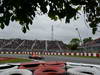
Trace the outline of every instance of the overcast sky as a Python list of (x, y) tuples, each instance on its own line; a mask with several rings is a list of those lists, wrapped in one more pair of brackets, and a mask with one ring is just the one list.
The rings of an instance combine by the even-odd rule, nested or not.
[(92, 33), (91, 29), (88, 28), (85, 24), (83, 16), (81, 15), (80, 19), (76, 20), (78, 21), (71, 20), (71, 23), (67, 24), (64, 23), (64, 21), (54, 21), (49, 18), (45, 15), (41, 15), (43, 16), (37, 16), (34, 20), (32, 25), (30, 25), (30, 31), (26, 31), (28, 32), (24, 34), (21, 30), (21, 26), (17, 23), (16, 22), (10, 23), (11, 24), (7, 27), (4, 27), (6, 28), (2, 30), (1, 28), (0, 31), (0, 38), (7, 38), (5, 39), (14, 38), (29, 39), (33, 40), (37, 39), (38, 40), (51, 40), (51, 27), (53, 24), (54, 30), (54, 39), (57, 40), (61, 40), (66, 43), (70, 43), (68, 42), (73, 38), (79, 38), (79, 36), (76, 30), (75, 29), (75, 28), (79, 28), (78, 29), (81, 35), (82, 39), (85, 38), (89, 37), (93, 37), (95, 39), (100, 37), (100, 32), (97, 32), (94, 36)]

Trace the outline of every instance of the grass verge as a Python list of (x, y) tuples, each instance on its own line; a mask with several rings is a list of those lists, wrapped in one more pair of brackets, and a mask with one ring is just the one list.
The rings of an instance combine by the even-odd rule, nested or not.
[(15, 63), (26, 62), (33, 61), (29, 59), (17, 58), (16, 59), (12, 59), (8, 60), (0, 61), (0, 64), (9, 63)]

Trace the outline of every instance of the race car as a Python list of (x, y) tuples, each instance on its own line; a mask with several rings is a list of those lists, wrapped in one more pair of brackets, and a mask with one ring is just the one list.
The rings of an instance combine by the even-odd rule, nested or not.
[(44, 57), (39, 55), (33, 54), (34, 55), (29, 55), (29, 58), (32, 59), (38, 59), (39, 60), (44, 59)]

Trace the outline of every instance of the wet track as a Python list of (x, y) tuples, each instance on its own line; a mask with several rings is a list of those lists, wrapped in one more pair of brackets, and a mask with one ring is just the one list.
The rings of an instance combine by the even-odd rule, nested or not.
[[(43, 62), (44, 61), (60, 61), (73, 62), (82, 63), (95, 64), (99, 64), (100, 66), (100, 58), (84, 58), (76, 57), (72, 57), (58, 56), (44, 56)], [(0, 58), (1, 56), (4, 57), (11, 57), (24, 58), (28, 58), (29, 55), (24, 55), (10, 54), (0, 54)]]
[(73, 62), (82, 63), (95, 64), (99, 64), (100, 66), (100, 58), (88, 58), (76, 57), (71, 57), (59, 56), (46, 56), (45, 60), (48, 61), (53, 61), (51, 60), (56, 61), (60, 61)]

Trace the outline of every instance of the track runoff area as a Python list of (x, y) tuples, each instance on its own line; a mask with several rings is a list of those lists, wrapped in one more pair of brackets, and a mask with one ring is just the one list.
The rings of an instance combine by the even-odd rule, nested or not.
[[(79, 59), (79, 57), (76, 58), (72, 57), (74, 58), (69, 57), (59, 56), (42, 56), (45, 58), (42, 60), (36, 60), (32, 59), (33, 63), (26, 63), (25, 62), (24, 67), (23, 69), (22, 63), (13, 63), (1, 64), (0, 67), (0, 75), (17, 75), (15, 74), (19, 75), (50, 75), (53, 73), (55, 75), (59, 75), (60, 72), (60, 75), (100, 75), (100, 63), (99, 65), (100, 61), (99, 63), (92, 64), (94, 63), (89, 64), (89, 61), (87, 64), (87, 62), (85, 63), (84, 61), (82, 62), (83, 59), (80, 58), (80, 64), (78, 61), (76, 62), (77, 59)], [(52, 66), (50, 67), (45, 68), (45, 67), (42, 69), (36, 69), (35, 67), (36, 71), (34, 71), (34, 74), (33, 73), (32, 71), (28, 70), (29, 69), (33, 70), (33, 68), (31, 67), (34, 63), (36, 65), (41, 63), (45, 63), (49, 61), (49, 62), (54, 61), (60, 62), (64, 60), (65, 60), (64, 62), (64, 66), (61, 68), (61, 67), (59, 68), (53, 67), (53, 69)], [(29, 56), (30, 55), (26, 55), (20, 54), (21, 55), (17, 54), (0, 54), (0, 56), (12, 57), (21, 58), (28, 58)], [(94, 60), (95, 61), (100, 59), (97, 59), (93, 58), (93, 60), (89, 59), (88, 59), (90, 62)], [(72, 62), (68, 60), (68, 58), (73, 59), (73, 60)], [(53, 64), (53, 66), (55, 65), (55, 62), (51, 64)], [(46, 70), (45, 73), (43, 73), (44, 71), (42, 70)], [(17, 67), (22, 66), (19, 68)], [(27, 66), (27, 69), (24, 69), (26, 68)], [(62, 69), (63, 67), (63, 71)]]

